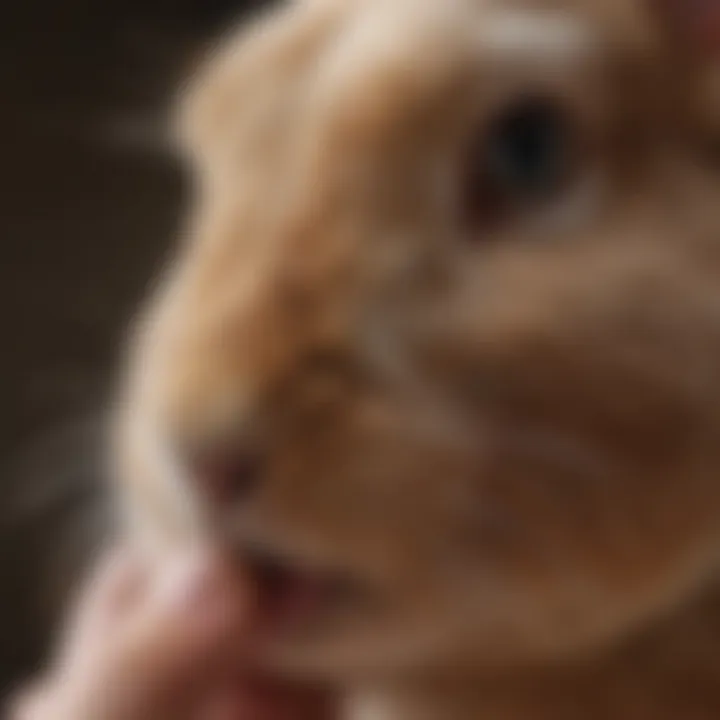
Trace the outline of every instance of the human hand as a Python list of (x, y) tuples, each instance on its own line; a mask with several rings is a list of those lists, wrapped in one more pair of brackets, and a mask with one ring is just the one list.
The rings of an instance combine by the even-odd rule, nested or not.
[(106, 561), (88, 585), (69, 623), (59, 652), (46, 677), (18, 703), (15, 720), (324, 720), (329, 717), (326, 699), (313, 691), (299, 690), (255, 676), (245, 663), (251, 655), (253, 611), (251, 592), (222, 558), (204, 549), (173, 561), (156, 574), (146, 565), (124, 552)]

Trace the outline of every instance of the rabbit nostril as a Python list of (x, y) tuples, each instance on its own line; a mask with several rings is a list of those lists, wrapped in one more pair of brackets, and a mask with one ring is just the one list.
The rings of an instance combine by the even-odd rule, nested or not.
[(193, 465), (193, 475), (202, 492), (206, 493), (210, 501), (221, 504), (245, 501), (254, 493), (258, 486), (261, 476), (261, 463), (258, 454), (240, 451), (231, 453), (213, 453), (195, 461)]

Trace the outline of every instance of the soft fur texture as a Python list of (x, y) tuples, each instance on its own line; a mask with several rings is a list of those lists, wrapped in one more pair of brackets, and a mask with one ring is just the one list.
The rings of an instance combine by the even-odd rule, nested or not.
[[(289, 672), (332, 679), (348, 690), (348, 714), (359, 719), (618, 720), (696, 720), (720, 716), (720, 595), (715, 587), (720, 555), (720, 216), (717, 209), (718, 171), (708, 160), (715, 131), (710, 83), (713, 46), (700, 43), (698, 18), (637, 0), (318, 0), (285, 7), (229, 40), (189, 89), (180, 130), (197, 179), (197, 202), (187, 240), (138, 331), (120, 418), (122, 493), (137, 531), (166, 544), (206, 534), (265, 551), (314, 572), (340, 572), (352, 580), (352, 591), (327, 602), (320, 616), (270, 641), (266, 661)], [(581, 140), (575, 182), (539, 207), (521, 208), (498, 223), (464, 222), (459, 201), (469, 148), (503, 109), (526, 93), (553, 98), (565, 107)], [(253, 459), (242, 498), (216, 506), (187, 458), (220, 444)]]

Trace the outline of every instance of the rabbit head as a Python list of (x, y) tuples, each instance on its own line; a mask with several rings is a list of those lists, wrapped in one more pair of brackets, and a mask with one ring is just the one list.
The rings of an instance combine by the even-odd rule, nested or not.
[(186, 238), (142, 321), (133, 347), (121, 421), (122, 489), (134, 516), (157, 540), (173, 543), (203, 534), (235, 547), (263, 595), (268, 658), (303, 672), (341, 673), (381, 672), (467, 657), (480, 664), (522, 663), (612, 643), (698, 593), (716, 570), (720, 540), (720, 222), (717, 210), (718, 173), (711, 161), (715, 126), (712, 113), (713, 3), (645, 3), (640, 0), (316, 0), (278, 9), (225, 42), (190, 86), (181, 115), (182, 138), (194, 180), (194, 202)]

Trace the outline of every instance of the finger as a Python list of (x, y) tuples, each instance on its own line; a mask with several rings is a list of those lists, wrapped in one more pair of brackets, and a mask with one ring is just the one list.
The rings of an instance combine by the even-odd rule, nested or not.
[(80, 609), (88, 617), (93, 617), (101, 621), (113, 621), (117, 614), (126, 611), (140, 596), (142, 590), (148, 581), (148, 568), (139, 555), (128, 547), (120, 547), (111, 551), (100, 565), (100, 570), (88, 586), (84, 608)]
[(146, 580), (144, 567), (139, 558), (127, 548), (112, 548), (100, 560), (76, 599), (60, 639), (60, 660), (69, 661), (69, 656), (82, 652), (88, 643), (92, 644), (96, 638), (106, 636), (109, 625), (114, 625), (117, 617), (126, 612), (140, 595), (143, 585)]
[(251, 605), (249, 593), (238, 578), (237, 571), (215, 552), (199, 548), (195, 553), (166, 568), (145, 600), (144, 605), (128, 627), (124, 638), (128, 671), (137, 678), (143, 691), (155, 695), (166, 693), (172, 698), (180, 694), (186, 696), (238, 651), (248, 633)]
[(30, 720), (35, 717), (39, 717), (39, 711), (44, 705), (44, 688), (41, 683), (22, 690), (11, 697), (8, 708), (8, 714), (9, 720)]

